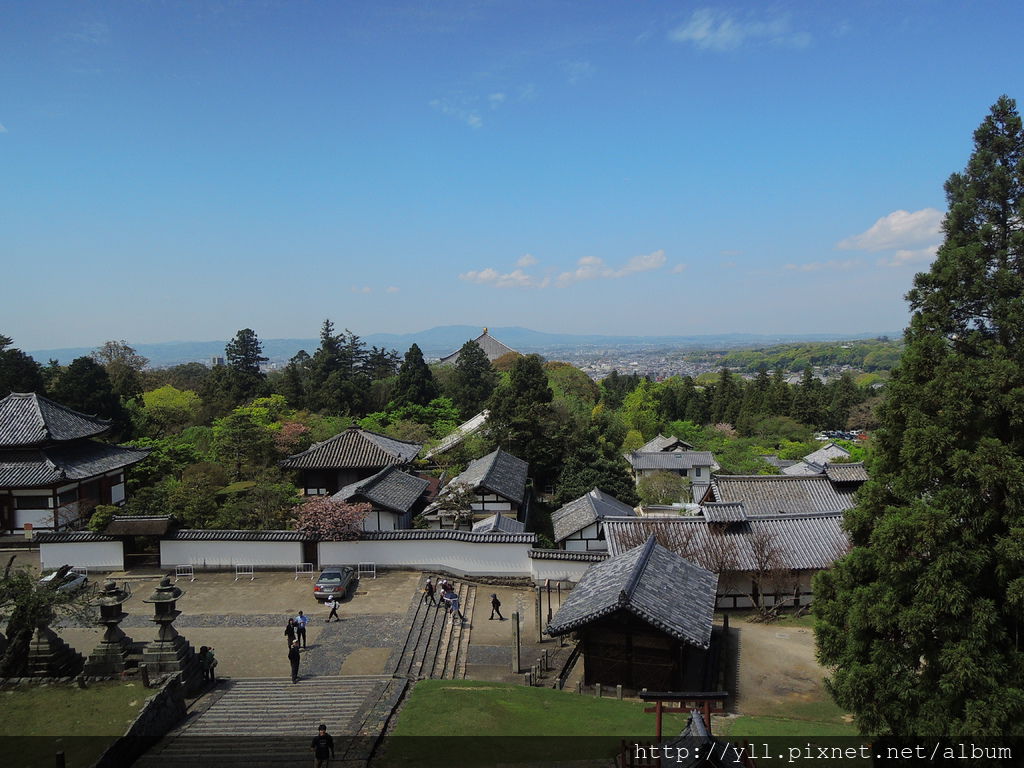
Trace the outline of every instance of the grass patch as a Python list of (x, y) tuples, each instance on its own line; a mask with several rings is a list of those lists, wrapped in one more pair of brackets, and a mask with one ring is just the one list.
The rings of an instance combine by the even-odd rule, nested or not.
[(5, 714), (0, 720), (0, 764), (11, 766), (53, 766), (55, 752), (65, 751), (68, 768), (91, 765), (116, 738), (123, 735), (140, 711), (147, 698), (154, 694), (139, 683), (93, 683), (85, 691), (75, 686), (25, 686), (0, 692), (0, 709)]
[[(563, 691), (479, 681), (424, 680), (416, 684), (402, 710), (393, 733), (387, 738), (381, 764), (386, 766), (408, 764), (411, 759), (419, 765), (494, 765), (498, 756), (504, 765), (539, 765), (563, 761), (602, 760), (604, 765), (617, 750), (621, 739), (653, 739), (655, 728), (654, 714), (645, 714), (641, 703), (581, 696)], [(665, 717), (664, 734), (676, 734), (684, 727), (685, 717), (677, 715)]]
[(758, 737), (803, 737), (808, 738), (846, 736), (857, 736), (858, 732), (852, 724), (836, 722), (828, 722), (778, 717), (741, 716), (720, 721), (722, 728), (722, 736), (735, 740), (750, 739)]

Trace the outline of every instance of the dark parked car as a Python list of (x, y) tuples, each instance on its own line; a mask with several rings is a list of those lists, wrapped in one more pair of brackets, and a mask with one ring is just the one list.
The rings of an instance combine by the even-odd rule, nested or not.
[(325, 568), (320, 574), (314, 586), (314, 597), (318, 600), (323, 601), (333, 595), (336, 600), (340, 600), (353, 593), (358, 582), (358, 578), (355, 569), (346, 566)]

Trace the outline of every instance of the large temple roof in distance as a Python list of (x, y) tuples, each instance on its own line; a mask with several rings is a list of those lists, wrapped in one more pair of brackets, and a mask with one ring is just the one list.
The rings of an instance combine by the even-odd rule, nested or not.
[[(480, 346), (482, 350), (491, 362), (509, 353), (517, 353), (517, 351), (509, 347), (489, 334), (488, 329), (484, 328), (482, 334), (473, 340)], [(459, 359), (460, 349), (442, 358), (438, 363), (442, 365), (454, 365)]]

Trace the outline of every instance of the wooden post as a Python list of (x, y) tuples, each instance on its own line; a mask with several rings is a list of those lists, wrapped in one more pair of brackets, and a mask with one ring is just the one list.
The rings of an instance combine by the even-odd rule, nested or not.
[(142, 683), (144, 688), (150, 688), (150, 678), (148, 669), (148, 665), (145, 663), (140, 663), (139, 666), (140, 674)]
[(521, 671), (521, 647), (520, 624), (520, 616), (518, 612), (513, 612), (511, 616), (513, 624), (513, 639), (512, 658), (511, 662), (512, 666), (512, 671), (517, 674)]
[(602, 697), (602, 684), (600, 683), (596, 683), (595, 686), (595, 695), (598, 699)]
[(545, 583), (546, 590), (547, 596), (547, 622), (550, 623), (552, 619), (551, 592), (551, 588), (550, 579), (547, 579)]
[(542, 653), (542, 670), (546, 671), (550, 668), (549, 663), (548, 652), (546, 648)]
[(660, 744), (662, 740), (662, 701), (659, 699), (656, 703), (656, 732), (655, 743)]
[(537, 586), (535, 589), (535, 615), (537, 634), (537, 642), (542, 644), (543, 640), (542, 602), (541, 586)]
[(528, 672), (523, 674), (524, 682), (526, 686), (532, 687), (533, 683), (532, 682), (532, 676), (530, 672)]
[(540, 677), (538, 665), (533, 665), (531, 668), (531, 673), (532, 677), (535, 681), (539, 681)]
[(582, 695), (582, 689), (583, 685), (582, 681), (578, 681), (576, 684), (576, 693), (580, 695)]
[(616, 684), (616, 697), (619, 701), (623, 699), (623, 686), (620, 684)]

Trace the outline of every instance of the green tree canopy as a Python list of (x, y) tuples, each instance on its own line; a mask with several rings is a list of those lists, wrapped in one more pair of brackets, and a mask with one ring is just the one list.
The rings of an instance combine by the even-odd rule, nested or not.
[(409, 405), (416, 405), (425, 406), (439, 395), (438, 387), (418, 345), (413, 343), (407, 352), (399, 370), (393, 397), (396, 406)]
[(95, 414), (115, 421), (118, 429), (124, 429), (126, 417), (119, 398), (114, 391), (107, 371), (90, 357), (81, 357), (74, 360), (60, 375), (53, 387), (52, 394), (53, 399), (68, 407), (86, 414)]
[(0, 334), (0, 398), (4, 397), (13, 392), (25, 393), (30, 392), (45, 394), (46, 390), (41, 367), (33, 358), (20, 350), (10, 346), (14, 342), (10, 337)]
[(232, 400), (236, 403), (246, 402), (263, 392), (266, 377), (260, 369), (260, 364), (269, 360), (262, 355), (262, 345), (253, 329), (246, 328), (238, 331), (233, 339), (226, 346), (225, 351), (228, 375), (227, 382)]
[(940, 736), (977, 739), (1019, 737), (1024, 733), (1024, 654), (1019, 639), (1024, 619), (1024, 424), (1024, 135), (1014, 101), (1002, 96), (974, 135), (974, 151), (964, 172), (953, 174), (946, 184), (945, 238), (929, 271), (918, 275), (908, 296), (912, 312), (904, 354), (888, 388), (874, 440), (871, 479), (861, 490), (859, 506), (846, 517), (853, 550), (831, 571), (820, 573), (815, 582), (818, 649), (822, 662), (835, 668), (828, 685), (839, 705), (853, 712), (862, 732), (907, 737)]
[(480, 412), (497, 385), (499, 377), (481, 347), (473, 339), (461, 346), (451, 379), (451, 396), (463, 418), (467, 419)]

